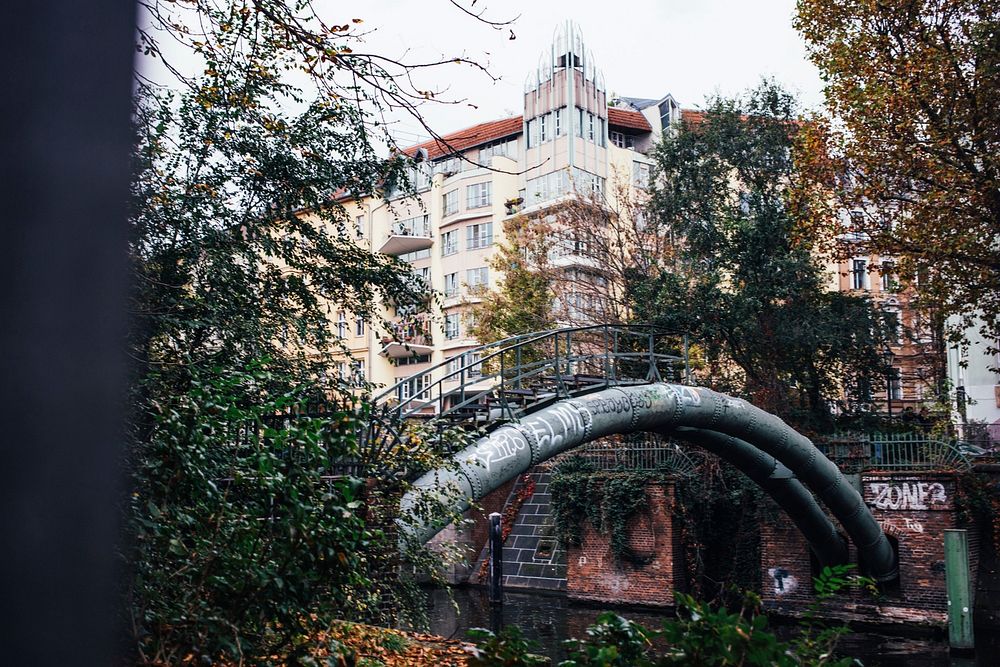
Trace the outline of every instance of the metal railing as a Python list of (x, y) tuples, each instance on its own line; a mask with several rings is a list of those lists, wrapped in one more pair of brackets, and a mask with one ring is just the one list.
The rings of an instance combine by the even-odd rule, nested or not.
[(924, 433), (876, 433), (839, 434), (823, 439), (816, 438), (815, 443), (820, 450), (846, 473), (854, 473), (872, 470), (920, 471), (935, 470), (967, 471), (971, 469), (974, 450), (963, 442), (938, 439)]
[(595, 465), (599, 470), (608, 471), (623, 469), (635, 471), (660, 471), (667, 472), (680, 476), (689, 476), (694, 473), (701, 461), (693, 451), (684, 448), (672, 439), (658, 434), (648, 433), (636, 433), (628, 435), (605, 438), (581, 445), (567, 453), (572, 456), (581, 456)]
[(515, 419), (528, 412), (558, 400), (619, 385), (638, 384), (663, 380), (676, 382), (689, 381), (688, 344), (686, 336), (647, 325), (610, 325), (606, 324), (529, 333), (473, 348), (404, 379), (375, 396), (373, 402), (379, 415), (400, 423), (411, 418), (432, 419), (446, 418), (453, 422), (474, 422), (487, 427)]

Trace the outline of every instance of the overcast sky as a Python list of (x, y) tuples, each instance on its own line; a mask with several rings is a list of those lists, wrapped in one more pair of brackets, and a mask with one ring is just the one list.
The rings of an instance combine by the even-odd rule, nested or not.
[[(450, 66), (428, 73), (423, 85), (449, 85), (447, 96), (464, 99), (478, 107), (424, 105), (424, 114), (438, 133), (446, 133), (475, 123), (521, 112), (524, 79), (550, 44), (555, 26), (573, 18), (581, 27), (586, 44), (604, 74), (609, 93), (634, 97), (658, 98), (669, 92), (685, 107), (699, 107), (712, 92), (732, 95), (755, 85), (762, 75), (771, 76), (799, 95), (806, 108), (817, 108), (822, 102), (822, 84), (818, 72), (806, 59), (803, 41), (791, 26), (795, 0), (637, 0), (560, 2), (549, 0), (477, 0), (475, 10), (496, 21), (518, 17), (512, 26), (516, 39), (511, 42), (509, 30), (496, 31), (463, 14), (446, 0), (346, 0), (329, 7), (331, 21), (363, 18), (369, 47), (380, 53), (414, 59), (462, 55), (487, 63), (492, 73), (502, 79), (496, 83), (466, 66)], [(401, 121), (395, 131), (401, 143), (426, 137), (414, 121)], [(471, 0), (457, 0), (468, 8)]]

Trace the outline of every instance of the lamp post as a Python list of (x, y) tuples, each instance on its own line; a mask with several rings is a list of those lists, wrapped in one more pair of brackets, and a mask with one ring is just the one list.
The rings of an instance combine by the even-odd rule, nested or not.
[(886, 368), (886, 379), (887, 383), (886, 388), (888, 420), (892, 421), (892, 404), (893, 382), (893, 368), (892, 363), (894, 355), (890, 348), (886, 347), (883, 351), (883, 358)]

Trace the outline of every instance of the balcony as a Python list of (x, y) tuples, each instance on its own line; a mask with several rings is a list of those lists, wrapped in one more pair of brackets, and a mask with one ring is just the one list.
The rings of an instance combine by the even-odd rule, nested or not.
[(396, 256), (431, 248), (433, 244), (433, 240), (430, 234), (429, 226), (425, 225), (414, 226), (395, 224), (391, 230), (387, 238), (378, 251), (384, 254)]
[(383, 346), (379, 354), (391, 359), (396, 359), (431, 354), (433, 350), (429, 319), (422, 319), (401, 322), (393, 326), (391, 335), (383, 337), (381, 341)]

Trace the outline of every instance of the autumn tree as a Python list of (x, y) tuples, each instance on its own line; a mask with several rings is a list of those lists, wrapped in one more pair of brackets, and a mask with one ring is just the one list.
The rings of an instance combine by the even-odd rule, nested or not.
[(656, 169), (649, 219), (660, 234), (679, 238), (677, 266), (652, 274), (635, 274), (631, 292), (636, 318), (690, 333), (704, 353), (714, 383), (726, 390), (743, 394), (762, 407), (797, 422), (818, 425), (829, 423), (829, 404), (842, 398), (844, 390), (876, 382), (882, 370), (878, 354), (882, 325), (869, 300), (825, 290), (823, 269), (808, 239), (795, 236), (796, 222), (789, 201), (790, 188), (798, 178), (792, 150), (799, 125), (795, 99), (775, 84), (766, 82), (742, 98), (713, 98), (698, 120), (683, 120), (675, 133), (664, 137), (653, 153)]
[(848, 229), (868, 237), (872, 250), (894, 258), (901, 280), (914, 287), (925, 308), (960, 317), (963, 330), (979, 315), (982, 319), (982, 334), (994, 341), (1000, 334), (1000, 106), (1000, 3), (995, 0), (799, 0), (795, 25), (805, 38), (809, 54), (826, 81), (827, 122), (818, 121), (807, 128), (812, 183), (831, 194), (831, 207), (816, 206), (808, 220), (815, 227), (826, 229), (829, 239)]
[[(294, 662), (306, 636), (338, 617), (378, 619), (381, 597), (400, 593), (398, 581), (373, 576), (398, 548), (396, 539), (369, 525), (360, 497), (364, 484), (346, 475), (331, 476), (331, 461), (357, 456), (367, 408), (358, 385), (327, 371), (341, 352), (328, 312), (340, 308), (372, 320), (377, 302), (419, 306), (426, 290), (397, 259), (365, 251), (354, 243), (339, 197), (370, 195), (386, 181), (400, 183), (409, 164), (380, 154), (377, 141), (391, 142), (385, 123), (398, 110), (420, 119), (418, 105), (435, 94), (413, 87), (413, 66), (362, 50), (361, 19), (325, 20), (310, 3), (264, 0), (225, 2), (144, 0), (136, 47), (155, 64), (139, 69), (135, 88), (130, 260), (134, 281), (128, 350), (132, 363), (128, 464), (132, 487), (124, 518), (129, 540), (123, 553), (129, 573), (127, 612), (136, 661), (160, 664)], [(476, 66), (463, 57), (441, 61)]]

